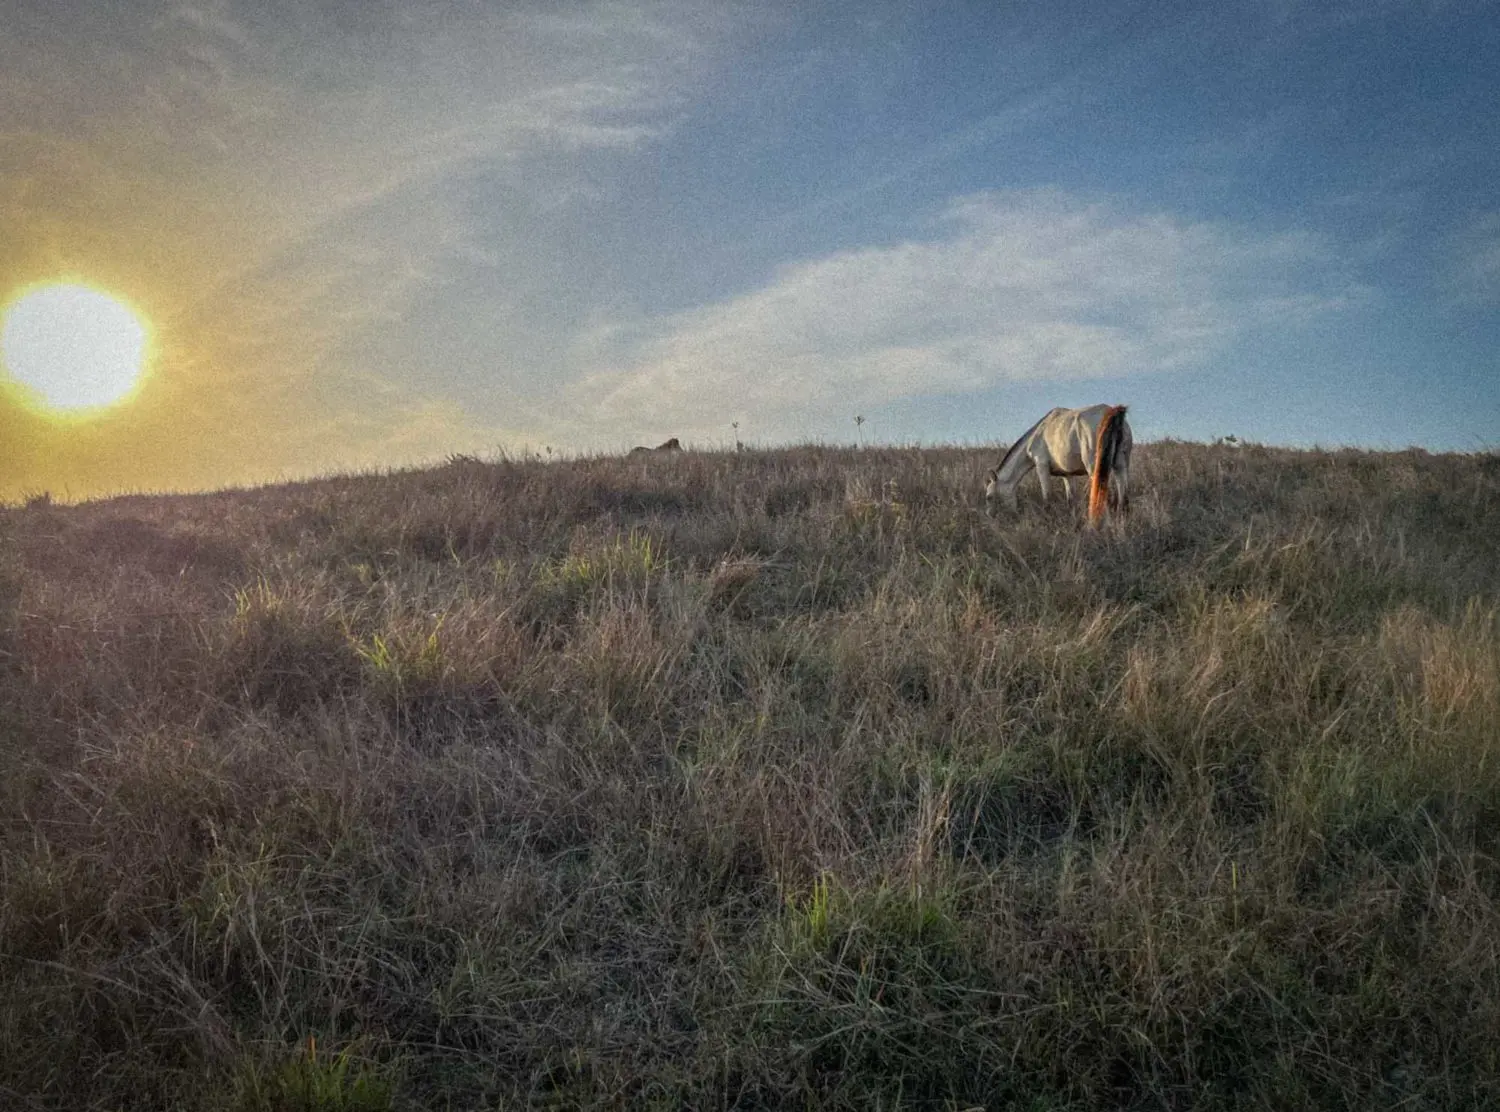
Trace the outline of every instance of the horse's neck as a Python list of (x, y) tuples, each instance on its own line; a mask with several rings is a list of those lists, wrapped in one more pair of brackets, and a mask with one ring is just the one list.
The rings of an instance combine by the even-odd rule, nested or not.
[(1033, 461), (1030, 454), (1033, 449), (1033, 443), (1041, 434), (1040, 427), (1025, 437), (1017, 445), (1009, 457), (999, 469), (996, 478), (999, 487), (1011, 489), (1016, 488), (1033, 466)]

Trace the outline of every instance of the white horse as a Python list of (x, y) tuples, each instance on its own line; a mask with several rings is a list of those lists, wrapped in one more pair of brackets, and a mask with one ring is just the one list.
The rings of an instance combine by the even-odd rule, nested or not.
[(1096, 523), (1103, 517), (1106, 506), (1123, 511), (1128, 509), (1129, 458), (1134, 440), (1122, 406), (1097, 405), (1081, 409), (1054, 408), (1017, 439), (1001, 458), (999, 465), (988, 472), (985, 493), (986, 505), (992, 507), (996, 498), (1003, 498), (1013, 512), (1018, 506), (1018, 486), (1029, 473), (1036, 472), (1044, 503), (1048, 500), (1050, 476), (1062, 477), (1068, 502), (1072, 504), (1072, 478), (1087, 476), (1090, 481), (1089, 520)]

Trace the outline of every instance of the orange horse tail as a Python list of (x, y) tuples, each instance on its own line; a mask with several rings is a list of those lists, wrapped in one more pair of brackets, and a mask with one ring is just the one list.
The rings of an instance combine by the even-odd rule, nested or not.
[(1124, 420), (1127, 406), (1111, 406), (1101, 421), (1096, 440), (1096, 457), (1090, 484), (1089, 517), (1091, 523), (1097, 524), (1105, 514), (1109, 498), (1110, 479), (1115, 467), (1116, 457), (1124, 438)]

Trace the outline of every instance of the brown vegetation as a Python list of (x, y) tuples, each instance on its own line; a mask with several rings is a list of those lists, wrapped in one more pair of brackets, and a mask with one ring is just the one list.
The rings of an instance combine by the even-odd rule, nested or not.
[(1161, 443), (1136, 448), (1130, 522), (1095, 532), (1058, 506), (987, 518), (977, 504), (989, 453), (955, 449), (670, 454), (647, 469), (620, 459), (478, 463), (222, 494), (9, 508), (0, 525), (0, 1106), (55, 1109), (481, 1108), (540, 1103), (671, 1107), (1478, 1108), (1500, 1104), (1500, 472), (1494, 456), (1298, 452)]

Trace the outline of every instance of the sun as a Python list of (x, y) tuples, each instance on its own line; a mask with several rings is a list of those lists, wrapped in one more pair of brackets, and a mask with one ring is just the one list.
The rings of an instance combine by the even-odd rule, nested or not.
[(34, 287), (18, 296), (5, 312), (0, 329), (0, 364), (5, 372), (44, 408), (60, 413), (80, 413), (112, 406), (128, 398), (142, 380), (147, 364), (150, 331), (135, 311), (113, 296), (84, 285), (59, 283)]

